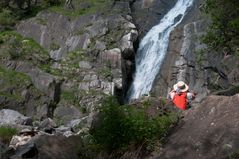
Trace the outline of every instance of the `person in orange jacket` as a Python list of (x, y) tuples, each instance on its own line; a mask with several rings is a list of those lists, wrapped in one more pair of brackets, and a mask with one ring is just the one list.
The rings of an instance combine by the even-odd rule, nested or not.
[(186, 110), (187, 109), (190, 102), (194, 99), (195, 99), (196, 93), (189, 92), (189, 87), (185, 82), (181, 81), (177, 82), (173, 87), (173, 89), (169, 94), (169, 99), (173, 102), (176, 107), (182, 110)]

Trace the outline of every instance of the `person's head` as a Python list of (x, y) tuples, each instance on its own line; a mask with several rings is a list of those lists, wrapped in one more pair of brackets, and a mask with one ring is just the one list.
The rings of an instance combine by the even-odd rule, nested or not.
[(178, 81), (173, 87), (173, 89), (177, 92), (187, 92), (189, 90), (189, 86), (184, 82), (182, 81)]

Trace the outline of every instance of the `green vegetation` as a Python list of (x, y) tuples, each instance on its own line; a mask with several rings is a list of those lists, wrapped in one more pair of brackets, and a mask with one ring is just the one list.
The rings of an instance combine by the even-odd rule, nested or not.
[[(72, 90), (64, 91), (61, 92), (61, 101), (59, 102), (64, 103), (71, 104), (79, 108), (79, 110), (83, 113), (88, 113), (88, 111), (86, 107), (86, 105), (81, 105), (80, 102), (82, 99), (83, 98), (88, 99), (95, 98), (95, 96), (104, 96), (105, 94), (100, 91), (95, 90), (93, 89), (88, 91), (80, 90), (82, 89), (73, 88)], [(101, 102), (100, 99), (96, 101), (94, 101), (99, 103)], [(89, 104), (87, 103), (86, 103), (87, 105)], [(97, 103), (96, 105), (98, 105)]]
[(112, 80), (113, 76), (113, 75), (110, 68), (105, 66), (97, 70), (97, 73), (104, 78), (106, 78), (110, 80)]
[(50, 50), (54, 50), (52, 51), (57, 50), (60, 48), (60, 47), (61, 46), (55, 43), (51, 43), (50, 46)]
[(1, 55), (0, 53), (1, 58), (5, 58), (15, 60), (27, 60), (32, 62), (32, 63), (37, 65), (47, 63), (48, 60), (49, 62), (49, 57), (48, 52), (44, 49), (36, 42), (32, 39), (28, 38), (24, 38), (19, 34), (15, 32), (10, 31), (6, 31), (1, 33), (0, 34), (0, 47)]
[(2, 9), (1, 11), (0, 9), (0, 25), (7, 26), (11, 26), (15, 25), (15, 20), (16, 20), (14, 16), (14, 15), (11, 10), (6, 9)]
[(39, 12), (50, 7), (57, 5), (64, 4), (64, 1), (62, 0), (44, 0), (36, 3), (36, 1), (30, 0), (1, 0), (0, 5), (0, 25), (2, 25), (5, 30), (7, 30), (12, 29), (12, 25), (13, 27), (19, 20), (26, 19), (32, 17), (33, 17)]
[(231, 54), (235, 53), (238, 48), (239, 44), (239, 1), (237, 0), (206, 0), (204, 5), (203, 6), (203, 10), (206, 14), (210, 16), (211, 20), (211, 25), (210, 25), (206, 35), (203, 38), (203, 42), (207, 44), (209, 48), (210, 49), (216, 51), (223, 51), (225, 55), (226, 54)]
[(65, 76), (69, 79), (71, 79), (79, 76), (76, 75), (79, 73), (80, 66), (79, 68), (79, 61), (86, 59), (85, 55), (83, 50), (75, 50), (71, 52), (68, 52), (67, 57), (61, 60), (59, 64), (60, 67), (55, 69), (52, 68), (48, 65), (46, 65), (43, 69), (47, 72), (56, 75), (61, 76)]
[(17, 134), (17, 129), (16, 128), (12, 128), (8, 126), (1, 126), (0, 129), (0, 139), (3, 143), (8, 144), (10, 141), (13, 135)]
[(70, 104), (77, 106), (81, 107), (80, 106), (79, 101), (78, 97), (79, 98), (76, 91), (63, 91), (61, 94), (61, 100), (63, 100)]
[(43, 25), (47, 25), (47, 20), (46, 19), (38, 18), (40, 17), (36, 18), (37, 23)]
[(95, 141), (100, 147), (109, 152), (112, 152), (113, 150), (126, 149), (131, 145), (142, 145), (146, 147), (151, 144), (156, 140), (163, 140), (167, 133), (170, 127), (177, 119), (175, 114), (171, 113), (167, 113), (163, 115), (159, 115), (154, 117), (150, 117), (146, 112), (146, 108), (151, 102), (146, 102), (142, 108), (138, 108), (134, 106), (124, 105), (125, 106), (120, 106), (117, 101), (114, 97), (108, 97), (103, 103), (102, 108), (100, 108), (100, 124), (90, 131)]
[(54, 69), (51, 69), (52, 62), (47, 51), (31, 38), (25, 38), (23, 37), (19, 34), (15, 32), (11, 31), (5, 31), (0, 33), (0, 60), (17, 60), (26, 61), (33, 64), (33, 65), (37, 66), (43, 70), (47, 72), (54, 72), (58, 71)]
[(96, 13), (97, 11), (106, 13), (108, 4), (110, 4), (111, 0), (79, 0), (74, 2), (74, 7), (71, 8), (73, 9), (66, 9), (63, 2), (61, 5), (54, 6), (49, 8), (49, 10), (54, 11), (52, 12), (57, 12), (72, 18), (77, 17), (81, 15), (88, 14)]
[[(26, 75), (22, 73), (17, 72), (13, 70), (5, 69), (4, 67), (0, 66), (0, 76), (1, 80), (0, 84), (1, 88), (0, 96), (1, 96), (19, 101), (23, 100), (22, 96), (21, 95), (21, 91), (22, 89), (27, 87), (31, 85), (31, 79)], [(12, 90), (11, 92), (11, 89), (14, 89), (14, 91)]]

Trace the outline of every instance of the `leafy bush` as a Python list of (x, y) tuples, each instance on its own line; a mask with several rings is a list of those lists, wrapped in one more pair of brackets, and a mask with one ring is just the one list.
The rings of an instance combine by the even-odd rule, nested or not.
[(6, 9), (2, 9), (1, 11), (0, 9), (0, 25), (11, 26), (13, 26), (15, 24), (15, 20), (16, 20), (14, 16), (10, 10)]
[(7, 126), (1, 126), (0, 129), (0, 140), (4, 143), (8, 144), (10, 141), (13, 135), (15, 135), (17, 133), (17, 129), (15, 128), (14, 128)]
[(229, 54), (236, 51), (234, 50), (238, 48), (239, 42), (239, 11), (238, 13), (239, 7), (239, 1), (237, 0), (206, 0), (204, 5), (203, 6), (203, 10), (206, 14), (210, 16), (211, 20), (211, 24), (208, 29), (207, 33), (203, 38), (203, 42), (207, 44), (209, 48), (216, 51), (220, 51), (221, 49), (225, 52), (223, 53)]
[(134, 107), (128, 105), (120, 106), (117, 101), (114, 97), (109, 97), (103, 102), (103, 106), (100, 110), (99, 119), (99, 125), (94, 128), (90, 131), (96, 143), (100, 145), (104, 149), (110, 152), (121, 148), (127, 147), (132, 144), (144, 144), (144, 147), (151, 143), (156, 139), (160, 140), (164, 138), (169, 128), (176, 119), (174, 114), (170, 113), (164, 115), (152, 117), (148, 116), (145, 110), (147, 107), (142, 108), (138, 108)]
[(43, 5), (46, 6), (55, 6), (59, 5), (63, 3), (63, 0), (43, 0)]

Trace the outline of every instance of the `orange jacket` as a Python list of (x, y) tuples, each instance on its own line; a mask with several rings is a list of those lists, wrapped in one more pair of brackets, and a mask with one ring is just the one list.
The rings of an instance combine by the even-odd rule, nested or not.
[(183, 110), (186, 110), (187, 108), (188, 103), (187, 96), (187, 92), (183, 92), (178, 94), (176, 92), (175, 95), (173, 99), (173, 104), (174, 102), (175, 106)]

